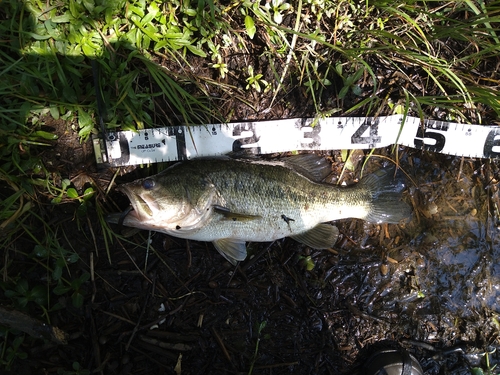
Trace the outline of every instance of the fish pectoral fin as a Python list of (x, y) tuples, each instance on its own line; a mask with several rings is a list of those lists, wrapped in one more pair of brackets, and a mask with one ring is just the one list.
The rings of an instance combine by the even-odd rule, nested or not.
[(306, 232), (291, 236), (295, 240), (315, 249), (324, 249), (332, 247), (336, 241), (338, 237), (339, 232), (337, 227), (328, 224), (320, 224)]
[(224, 220), (237, 221), (249, 221), (259, 219), (262, 217), (258, 215), (241, 214), (239, 213), (232, 212), (228, 209), (224, 207), (215, 205), (214, 207), (214, 211), (224, 216)]
[(238, 261), (243, 261), (246, 257), (247, 254), (246, 249), (246, 245), (245, 241), (237, 240), (236, 239), (224, 238), (212, 242), (219, 253), (231, 263), (231, 264), (236, 265)]

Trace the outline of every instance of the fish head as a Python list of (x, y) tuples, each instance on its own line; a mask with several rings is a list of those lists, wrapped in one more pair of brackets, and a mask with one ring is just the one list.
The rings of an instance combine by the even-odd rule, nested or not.
[(189, 192), (177, 177), (171, 175), (169, 176), (156, 175), (121, 185), (116, 189), (122, 192), (128, 197), (133, 208), (124, 219), (123, 224), (128, 226), (151, 230), (162, 230), (175, 229), (176, 223), (180, 221), (190, 212), (191, 208), (189, 196)]

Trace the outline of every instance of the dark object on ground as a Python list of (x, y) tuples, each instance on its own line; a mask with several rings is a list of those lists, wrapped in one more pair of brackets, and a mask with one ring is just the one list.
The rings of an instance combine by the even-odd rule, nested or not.
[(0, 306), (0, 325), (10, 327), (14, 329), (22, 331), (35, 338), (45, 339), (50, 340), (58, 344), (66, 345), (68, 336), (65, 332), (58, 328), (47, 324), (18, 311), (6, 308)]
[(363, 373), (367, 375), (423, 375), (423, 371), (420, 365), (414, 356), (413, 356), (404, 349), (387, 349), (378, 351), (371, 356), (365, 364)]

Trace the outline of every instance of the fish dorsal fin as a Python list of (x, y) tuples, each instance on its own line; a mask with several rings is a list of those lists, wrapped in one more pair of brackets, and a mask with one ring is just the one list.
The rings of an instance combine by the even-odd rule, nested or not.
[(214, 211), (223, 215), (225, 220), (236, 221), (249, 221), (258, 219), (262, 218), (261, 216), (257, 215), (243, 214), (232, 212), (227, 208), (221, 206), (215, 205), (214, 206)]
[(293, 170), (315, 182), (319, 182), (325, 179), (331, 172), (331, 166), (329, 162), (324, 158), (313, 154), (301, 154), (288, 157), (282, 159), (285, 165)]
[(247, 254), (246, 249), (246, 245), (245, 241), (227, 238), (219, 239), (212, 242), (219, 253), (227, 260), (232, 264), (236, 265), (238, 261), (243, 261), (246, 257)]
[(310, 230), (290, 237), (308, 246), (315, 249), (324, 249), (332, 247), (336, 241), (339, 233), (338, 228), (334, 226), (327, 224), (319, 224)]

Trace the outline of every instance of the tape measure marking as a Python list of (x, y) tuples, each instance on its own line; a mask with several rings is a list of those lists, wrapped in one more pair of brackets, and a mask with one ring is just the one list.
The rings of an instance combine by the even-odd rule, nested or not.
[(432, 120), (424, 120), (423, 125), (418, 117), (406, 117), (404, 125), (402, 114), (384, 117), (374, 118), (351, 117), (347, 118), (335, 117), (316, 120), (311, 118), (220, 124), (212, 124), (197, 126), (179, 126), (142, 130), (136, 132), (128, 131), (114, 133), (106, 140), (94, 139), (96, 159), (98, 163), (106, 163), (111, 166), (123, 166), (189, 159), (196, 157), (216, 156), (244, 150), (254, 154), (262, 154), (302, 150), (371, 149), (397, 144), (428, 151), (460, 156), (483, 158), (500, 158), (500, 127), (462, 124)]

